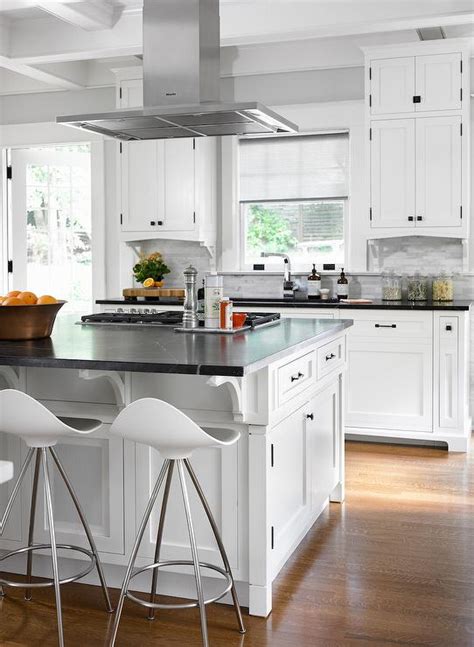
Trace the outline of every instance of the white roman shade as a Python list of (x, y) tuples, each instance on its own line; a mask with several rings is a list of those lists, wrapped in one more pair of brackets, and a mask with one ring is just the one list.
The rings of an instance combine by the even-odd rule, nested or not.
[(330, 198), (346, 198), (348, 194), (348, 132), (330, 134), (240, 139), (240, 202), (253, 202), (295, 200), (306, 200)]

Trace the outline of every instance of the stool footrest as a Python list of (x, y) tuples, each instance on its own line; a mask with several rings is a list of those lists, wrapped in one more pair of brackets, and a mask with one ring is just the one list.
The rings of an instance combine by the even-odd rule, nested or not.
[[(83, 578), (91, 572), (96, 567), (96, 560), (94, 554), (90, 551), (81, 547), (71, 545), (57, 544), (56, 548), (65, 550), (81, 552), (90, 559), (90, 564), (82, 571), (78, 574), (70, 577), (59, 580), (60, 585), (71, 583)], [(33, 589), (50, 587), (54, 587), (54, 580), (48, 579), (44, 582), (19, 582), (5, 579), (0, 576), (0, 585), (8, 587), (17, 588)], [(0, 558), (0, 562), (16, 555), (28, 553), (41, 550), (51, 550), (51, 544), (34, 544), (34, 545), (14, 550), (9, 552)]]
[[(198, 602), (183, 603), (179, 604), (152, 603), (139, 598), (131, 593), (128, 588), (125, 592), (125, 596), (136, 603), (150, 609), (184, 609), (195, 608), (199, 606)], [(199, 562), (199, 568), (210, 569), (222, 575), (226, 579), (227, 584), (223, 591), (211, 598), (204, 600), (204, 604), (207, 605), (217, 601), (229, 592), (233, 584), (230, 573), (215, 565), (203, 562)], [(131, 576), (130, 581), (142, 573), (151, 570), (157, 569), (168, 566), (195, 566), (192, 560), (173, 560), (171, 561), (162, 561), (148, 565), (139, 569)]]

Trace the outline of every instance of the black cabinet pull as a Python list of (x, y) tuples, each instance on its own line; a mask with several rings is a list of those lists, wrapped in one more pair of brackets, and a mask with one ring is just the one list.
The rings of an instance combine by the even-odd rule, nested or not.
[(382, 324), (376, 323), (375, 326), (377, 328), (396, 328), (397, 326), (398, 325), (391, 323), (393, 324)]
[(408, 216), (408, 220), (409, 222), (413, 222), (414, 220), (414, 216)]
[(314, 414), (312, 413), (309, 414), (308, 415), (307, 413), (306, 418), (312, 420), (313, 422), (314, 418)]
[(447, 331), (452, 331), (452, 325), (448, 324), (445, 329)]
[(416, 219), (418, 221), (422, 221), (423, 219), (423, 217), (421, 216), (417, 216)]
[(156, 222), (154, 221), (150, 221), (150, 225), (153, 226), (155, 226)]
[(304, 377), (304, 374), (300, 372), (297, 372), (299, 373), (295, 376), (296, 375), (291, 376), (291, 382), (297, 381), (298, 380), (302, 377)]
[(164, 225), (163, 224), (163, 221), (159, 220), (161, 221), (157, 221), (157, 225), (160, 226)]
[(420, 95), (417, 95), (413, 96), (413, 103), (421, 103), (421, 97)]
[(333, 353), (332, 353), (328, 355), (327, 354), (325, 358), (326, 360), (327, 361), (328, 361), (336, 357), (337, 356)]

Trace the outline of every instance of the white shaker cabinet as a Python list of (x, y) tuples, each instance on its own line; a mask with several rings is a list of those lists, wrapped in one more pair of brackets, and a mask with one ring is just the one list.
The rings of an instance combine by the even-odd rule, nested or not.
[(369, 103), (371, 116), (444, 110), (460, 110), (462, 101), (462, 57), (460, 52), (443, 53), (412, 56), (395, 56), (388, 58), (375, 58), (370, 61), (369, 76), (370, 86)]
[(371, 127), (371, 221), (373, 227), (397, 227), (414, 226), (416, 209), (415, 204), (415, 121), (411, 119), (373, 121)]
[(390, 113), (408, 113), (413, 112), (413, 97), (415, 85), (414, 57), (385, 58), (372, 61), (370, 71), (370, 110), (372, 115), (382, 115)]
[(420, 101), (414, 104), (416, 112), (438, 110), (461, 110), (462, 96), (462, 57), (460, 52), (415, 56), (415, 68), (416, 90), (415, 95)]
[[(123, 241), (166, 238), (201, 242), (211, 247), (215, 246), (217, 190), (217, 140), (211, 137), (195, 139), (191, 138), (125, 142), (119, 144), (119, 164), (118, 175), (121, 231)], [(143, 83), (141, 78), (118, 80), (117, 102), (119, 109), (141, 107), (143, 102)]]
[(465, 39), (442, 40), (364, 48), (366, 67), (366, 98), (367, 156), (370, 162), (370, 177), (367, 240), (410, 235), (437, 236), (465, 239), (469, 238), (470, 184), (470, 72), (469, 67), (470, 55), (469, 42)]
[(444, 116), (420, 118), (416, 120), (416, 227), (462, 227), (462, 179), (461, 175), (462, 159), (462, 147), (461, 116)]

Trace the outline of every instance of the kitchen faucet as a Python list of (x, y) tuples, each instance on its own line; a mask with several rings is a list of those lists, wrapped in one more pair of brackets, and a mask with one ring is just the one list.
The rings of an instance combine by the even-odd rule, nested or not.
[(265, 252), (261, 252), (261, 257), (278, 257), (283, 258), (284, 266), (283, 294), (283, 296), (287, 298), (289, 297), (294, 298), (294, 292), (298, 290), (298, 286), (296, 286), (294, 282), (291, 278), (291, 266), (290, 259), (288, 255), (283, 253)]

